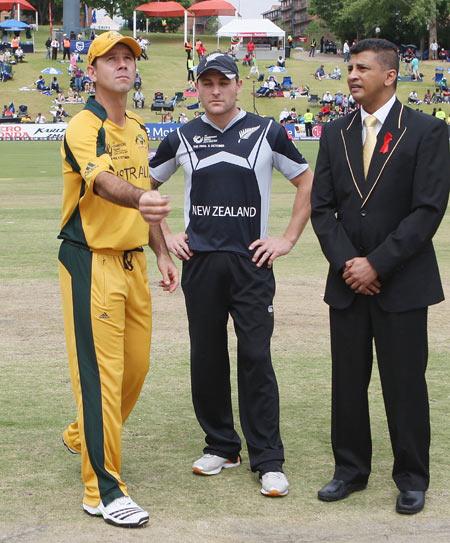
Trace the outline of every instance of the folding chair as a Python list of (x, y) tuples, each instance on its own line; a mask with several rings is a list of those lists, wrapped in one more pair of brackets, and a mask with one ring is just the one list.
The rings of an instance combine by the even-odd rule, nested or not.
[(281, 84), (281, 88), (284, 90), (291, 90), (292, 86), (293, 86), (292, 77), (290, 76), (284, 76)]
[(308, 103), (312, 106), (318, 106), (320, 105), (319, 96), (316, 94), (310, 94), (308, 98)]

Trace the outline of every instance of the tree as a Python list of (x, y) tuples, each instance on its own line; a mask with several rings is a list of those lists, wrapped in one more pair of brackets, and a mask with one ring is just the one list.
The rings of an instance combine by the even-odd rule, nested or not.
[(319, 16), (325, 20), (332, 31), (343, 40), (355, 38), (374, 37), (376, 27), (381, 28), (381, 36), (398, 43), (404, 42), (417, 41), (427, 34), (427, 30), (433, 27), (433, 21), (437, 20), (448, 23), (448, 17), (450, 9), (450, 4), (448, 0), (380, 0), (376, 3), (371, 0), (310, 0), (310, 12)]

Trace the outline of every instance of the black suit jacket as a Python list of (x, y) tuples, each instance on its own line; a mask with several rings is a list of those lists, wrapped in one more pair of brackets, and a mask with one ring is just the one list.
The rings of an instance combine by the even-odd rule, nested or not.
[(360, 111), (326, 125), (322, 134), (312, 190), (312, 223), (324, 253), (330, 264), (324, 301), (334, 308), (343, 309), (351, 304), (355, 295), (341, 277), (346, 260), (358, 256), (366, 256), (377, 272), (382, 284), (381, 293), (376, 296), (382, 309), (391, 312), (399, 312), (423, 307), (440, 302), (444, 297), (432, 240), (446, 210), (450, 183), (450, 160), (447, 124), (431, 116), (412, 111), (396, 100), (378, 135), (375, 149), (366, 180), (363, 172), (362, 129)]

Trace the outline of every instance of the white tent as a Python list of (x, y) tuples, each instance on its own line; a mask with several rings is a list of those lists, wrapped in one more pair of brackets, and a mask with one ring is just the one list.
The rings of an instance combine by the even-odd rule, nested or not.
[(221, 37), (232, 37), (236, 36), (241, 37), (272, 37), (281, 38), (283, 41), (283, 49), (284, 51), (285, 39), (285, 31), (268, 19), (248, 19), (236, 18), (231, 21), (220, 28), (217, 33), (217, 44), (219, 48), (219, 41)]
[(220, 28), (217, 33), (218, 37), (231, 37), (235, 36), (250, 37), (274, 37), (285, 38), (285, 31), (283, 30), (268, 19), (248, 19), (236, 18)]
[(107, 31), (114, 30), (118, 30), (120, 29), (120, 25), (112, 20), (108, 15), (105, 15), (105, 16), (98, 18), (96, 22), (91, 24), (89, 28), (96, 30), (103, 30)]

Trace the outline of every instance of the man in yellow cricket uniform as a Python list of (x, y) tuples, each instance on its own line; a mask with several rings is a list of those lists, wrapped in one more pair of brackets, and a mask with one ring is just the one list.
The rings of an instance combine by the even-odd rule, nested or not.
[(102, 517), (111, 524), (128, 527), (140, 526), (148, 522), (149, 514), (129, 498), (126, 486), (121, 477), (121, 437), (122, 425), (136, 403), (149, 366), (151, 323), (151, 306), (145, 257), (142, 246), (148, 243), (155, 253), (163, 279), (160, 284), (167, 291), (174, 291), (178, 281), (176, 268), (170, 258), (158, 224), (170, 212), (167, 198), (150, 189), (148, 158), (148, 136), (140, 118), (126, 109), (127, 95), (133, 84), (136, 70), (135, 59), (140, 55), (140, 48), (136, 41), (115, 32), (106, 32), (93, 42), (88, 53), (88, 74), (96, 85), (96, 97), (89, 99), (85, 107), (69, 124), (62, 147), (64, 187), (61, 231), (59, 237), (62, 241), (59, 255), (66, 338), (72, 384), (77, 406), (77, 419), (63, 432), (63, 440), (70, 452), (81, 452), (84, 488), (83, 509), (89, 514)]

